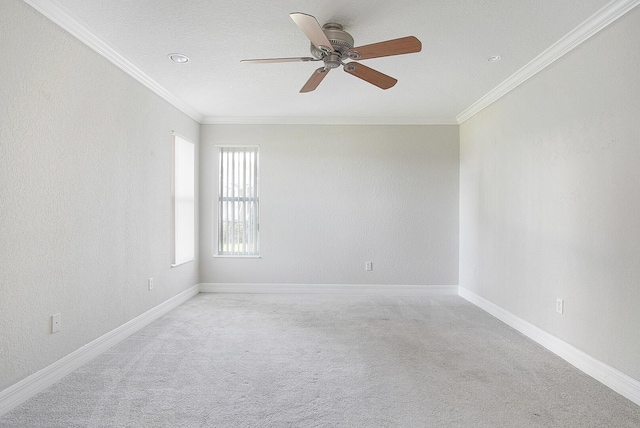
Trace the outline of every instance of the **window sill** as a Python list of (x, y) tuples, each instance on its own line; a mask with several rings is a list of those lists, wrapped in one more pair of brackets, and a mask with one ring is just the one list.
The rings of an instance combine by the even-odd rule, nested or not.
[(177, 267), (188, 263), (194, 262), (194, 259), (190, 260), (189, 260), (181, 262), (175, 264), (171, 264), (171, 268)]

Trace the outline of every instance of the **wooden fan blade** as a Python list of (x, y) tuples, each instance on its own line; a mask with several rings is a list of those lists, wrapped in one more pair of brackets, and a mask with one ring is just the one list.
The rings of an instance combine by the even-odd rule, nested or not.
[(300, 93), (306, 93), (315, 90), (327, 74), (328, 74), (329, 70), (322, 67), (316, 70), (305, 84), (300, 91)]
[(320, 60), (312, 57), (294, 57), (292, 58), (278, 58), (256, 59), (249, 59), (239, 61), (242, 63), (273, 63), (294, 62), (301, 62), (316, 61)]
[(291, 13), (290, 16), (293, 20), (309, 39), (313, 45), (319, 49), (329, 52), (333, 51), (332, 45), (324, 33), (316, 18), (310, 15), (302, 13)]
[(397, 83), (396, 79), (361, 64), (359, 63), (351, 62), (344, 65), (344, 71), (383, 89), (388, 89), (392, 87)]
[(346, 51), (346, 55), (353, 60), (361, 60), (373, 58), (397, 55), (419, 52), (421, 51), (422, 44), (416, 37), (411, 36), (352, 48)]

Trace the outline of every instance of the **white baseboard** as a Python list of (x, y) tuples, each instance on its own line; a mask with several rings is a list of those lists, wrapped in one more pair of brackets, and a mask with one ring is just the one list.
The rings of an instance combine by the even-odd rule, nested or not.
[(258, 284), (246, 283), (200, 283), (200, 292), (221, 293), (256, 294), (337, 294), (356, 295), (360, 294), (377, 295), (405, 295), (409, 296), (422, 295), (458, 295), (458, 287), (449, 285), (443, 286), (409, 285), (352, 284), (282, 284), (262, 283)]
[(107, 333), (75, 351), (59, 360), (6, 389), (0, 392), (0, 416), (6, 413), (47, 388), (75, 370), (168, 312), (188, 300), (199, 292), (199, 286), (196, 285), (177, 295), (113, 330)]
[(505, 310), (491, 302), (460, 286), (457, 293), (462, 297), (533, 340), (568, 362), (577, 368), (638, 405), (640, 405), (640, 381), (633, 378), (583, 352), (567, 343)]

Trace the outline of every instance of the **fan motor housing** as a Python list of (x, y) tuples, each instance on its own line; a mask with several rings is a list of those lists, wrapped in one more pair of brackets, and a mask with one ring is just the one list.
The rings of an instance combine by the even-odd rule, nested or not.
[(336, 60), (338, 60), (336, 67), (339, 65), (339, 58), (349, 49), (353, 48), (354, 44), (354, 40), (352, 36), (344, 30), (342, 25), (335, 23), (327, 23), (322, 27), (323, 31), (337, 55), (328, 54), (324, 51), (316, 47), (312, 43), (310, 48), (312, 56), (318, 59), (323, 59), (328, 56), (332, 56), (335, 58), (328, 58), (332, 63)]

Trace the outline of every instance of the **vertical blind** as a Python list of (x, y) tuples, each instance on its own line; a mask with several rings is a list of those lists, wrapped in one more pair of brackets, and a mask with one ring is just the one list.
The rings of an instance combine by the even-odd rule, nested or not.
[(218, 217), (218, 255), (254, 256), (259, 254), (259, 224), (258, 220), (259, 208), (258, 185), (258, 147), (237, 147), (220, 147), (219, 166), (220, 175), (219, 180)]

